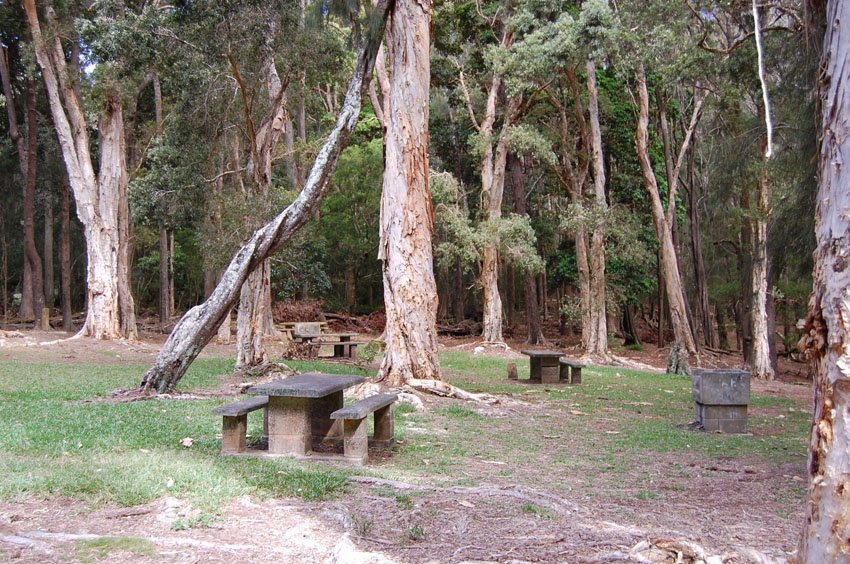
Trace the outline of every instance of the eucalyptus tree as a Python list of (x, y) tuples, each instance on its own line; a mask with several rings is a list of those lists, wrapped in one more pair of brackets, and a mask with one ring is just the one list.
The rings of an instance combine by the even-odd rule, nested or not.
[(413, 379), (441, 379), (436, 334), (437, 294), (433, 266), (432, 233), (434, 220), (429, 187), (429, 141), (430, 29), (431, 3), (412, 0), (396, 0), (390, 13), (386, 34), (389, 85), (383, 110), (385, 127), (385, 165), (382, 197), (379, 257), (383, 262), (384, 300), (387, 319), (385, 333), (386, 347), (377, 378), (391, 387)]
[[(782, 182), (776, 173), (776, 161), (792, 150), (793, 121), (783, 124), (784, 133), (773, 127), (772, 92), (784, 87), (783, 82), (793, 82), (801, 73), (796, 59), (783, 56), (781, 47), (790, 41), (797, 46), (797, 39), (803, 34), (802, 7), (797, 1), (788, 0), (761, 6), (756, 4), (720, 6), (696, 3), (691, 7), (702, 34), (699, 45), (729, 69), (730, 78), (726, 84), (727, 96), (726, 105), (740, 104), (740, 112), (750, 123), (743, 135), (748, 143), (760, 148), (758, 157), (750, 150), (745, 150), (741, 158), (747, 159), (742, 190), (744, 245), (750, 261), (742, 281), (750, 311), (748, 328), (751, 332), (752, 342), (745, 357), (754, 376), (771, 380), (776, 372), (775, 327), (771, 318), (773, 269), (769, 238), (776, 200), (773, 194)], [(754, 139), (750, 131), (757, 132)]]
[(850, 203), (850, 172), (842, 164), (850, 161), (850, 70), (850, 30), (842, 23), (850, 20), (850, 3), (838, 0), (828, 0), (826, 4), (825, 33), (819, 88), (821, 116), (820, 121), (819, 185), (815, 223), (817, 246), (815, 253), (814, 286), (805, 323), (804, 345), (814, 366), (814, 414), (810, 436), (808, 469), (811, 478), (805, 524), (797, 557), (798, 562), (842, 562), (847, 560), (847, 540), (850, 535), (850, 515), (847, 499), (847, 477), (850, 473), (850, 379), (847, 363), (847, 352), (850, 348), (850, 330), (847, 313), (850, 309), (850, 271), (846, 257), (850, 251), (850, 219), (846, 212)]
[(41, 20), (34, 0), (24, 0), (24, 7), (37, 61), (42, 73), (53, 120), (77, 206), (77, 213), (84, 227), (87, 249), (87, 317), (80, 334), (102, 339), (136, 338), (137, 333), (133, 298), (130, 291), (129, 270), (129, 211), (127, 197), (127, 174), (123, 103), (118, 83), (110, 74), (111, 67), (116, 61), (100, 61), (95, 73), (102, 92), (101, 114), (98, 126), (99, 172), (95, 172), (80, 84), (79, 51), (79, 36), (58, 18), (51, 4), (47, 3), (45, 11), (49, 35), (43, 34)]

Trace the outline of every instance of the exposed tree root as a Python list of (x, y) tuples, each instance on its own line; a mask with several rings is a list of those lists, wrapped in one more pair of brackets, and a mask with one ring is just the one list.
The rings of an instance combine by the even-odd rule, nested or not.
[(405, 387), (416, 391), (433, 394), (444, 397), (452, 397), (468, 401), (487, 404), (496, 404), (500, 403), (499, 398), (488, 394), (480, 394), (472, 393), (442, 381), (414, 379), (410, 379)]

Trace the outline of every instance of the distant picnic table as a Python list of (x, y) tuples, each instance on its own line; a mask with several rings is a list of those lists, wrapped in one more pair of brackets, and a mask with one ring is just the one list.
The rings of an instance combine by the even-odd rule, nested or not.
[(296, 343), (312, 344), (317, 345), (333, 345), (334, 351), (333, 356), (337, 358), (357, 358), (357, 346), (366, 344), (366, 341), (354, 341), (351, 339), (359, 334), (351, 332), (324, 332), (322, 324), (318, 322), (306, 322), (304, 323), (293, 323), (291, 340)]

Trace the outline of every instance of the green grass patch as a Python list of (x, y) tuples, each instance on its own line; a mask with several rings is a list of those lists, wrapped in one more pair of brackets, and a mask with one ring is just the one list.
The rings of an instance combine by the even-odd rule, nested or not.
[(136, 537), (122, 537), (106, 537), (90, 540), (82, 540), (75, 543), (76, 556), (79, 561), (84, 562), (92, 562), (104, 559), (116, 552), (129, 553), (153, 558), (157, 556), (156, 548), (154, 544), (148, 540)]

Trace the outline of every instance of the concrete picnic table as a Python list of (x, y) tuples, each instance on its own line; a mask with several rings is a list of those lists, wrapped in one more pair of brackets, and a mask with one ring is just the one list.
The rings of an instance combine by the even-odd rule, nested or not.
[(343, 390), (363, 381), (360, 376), (316, 373), (304, 373), (287, 378), (266, 383), (251, 387), (245, 392), (251, 395), (268, 396), (268, 453), (294, 455), (301, 458), (311, 452), (313, 440), (321, 441), (342, 439), (341, 423), (330, 418), (331, 413), (343, 407)]
[(522, 350), (521, 353), (530, 357), (530, 376), (529, 380), (532, 382), (550, 384), (558, 383), (560, 380), (560, 375), (559, 358), (564, 355), (562, 352), (547, 350)]

